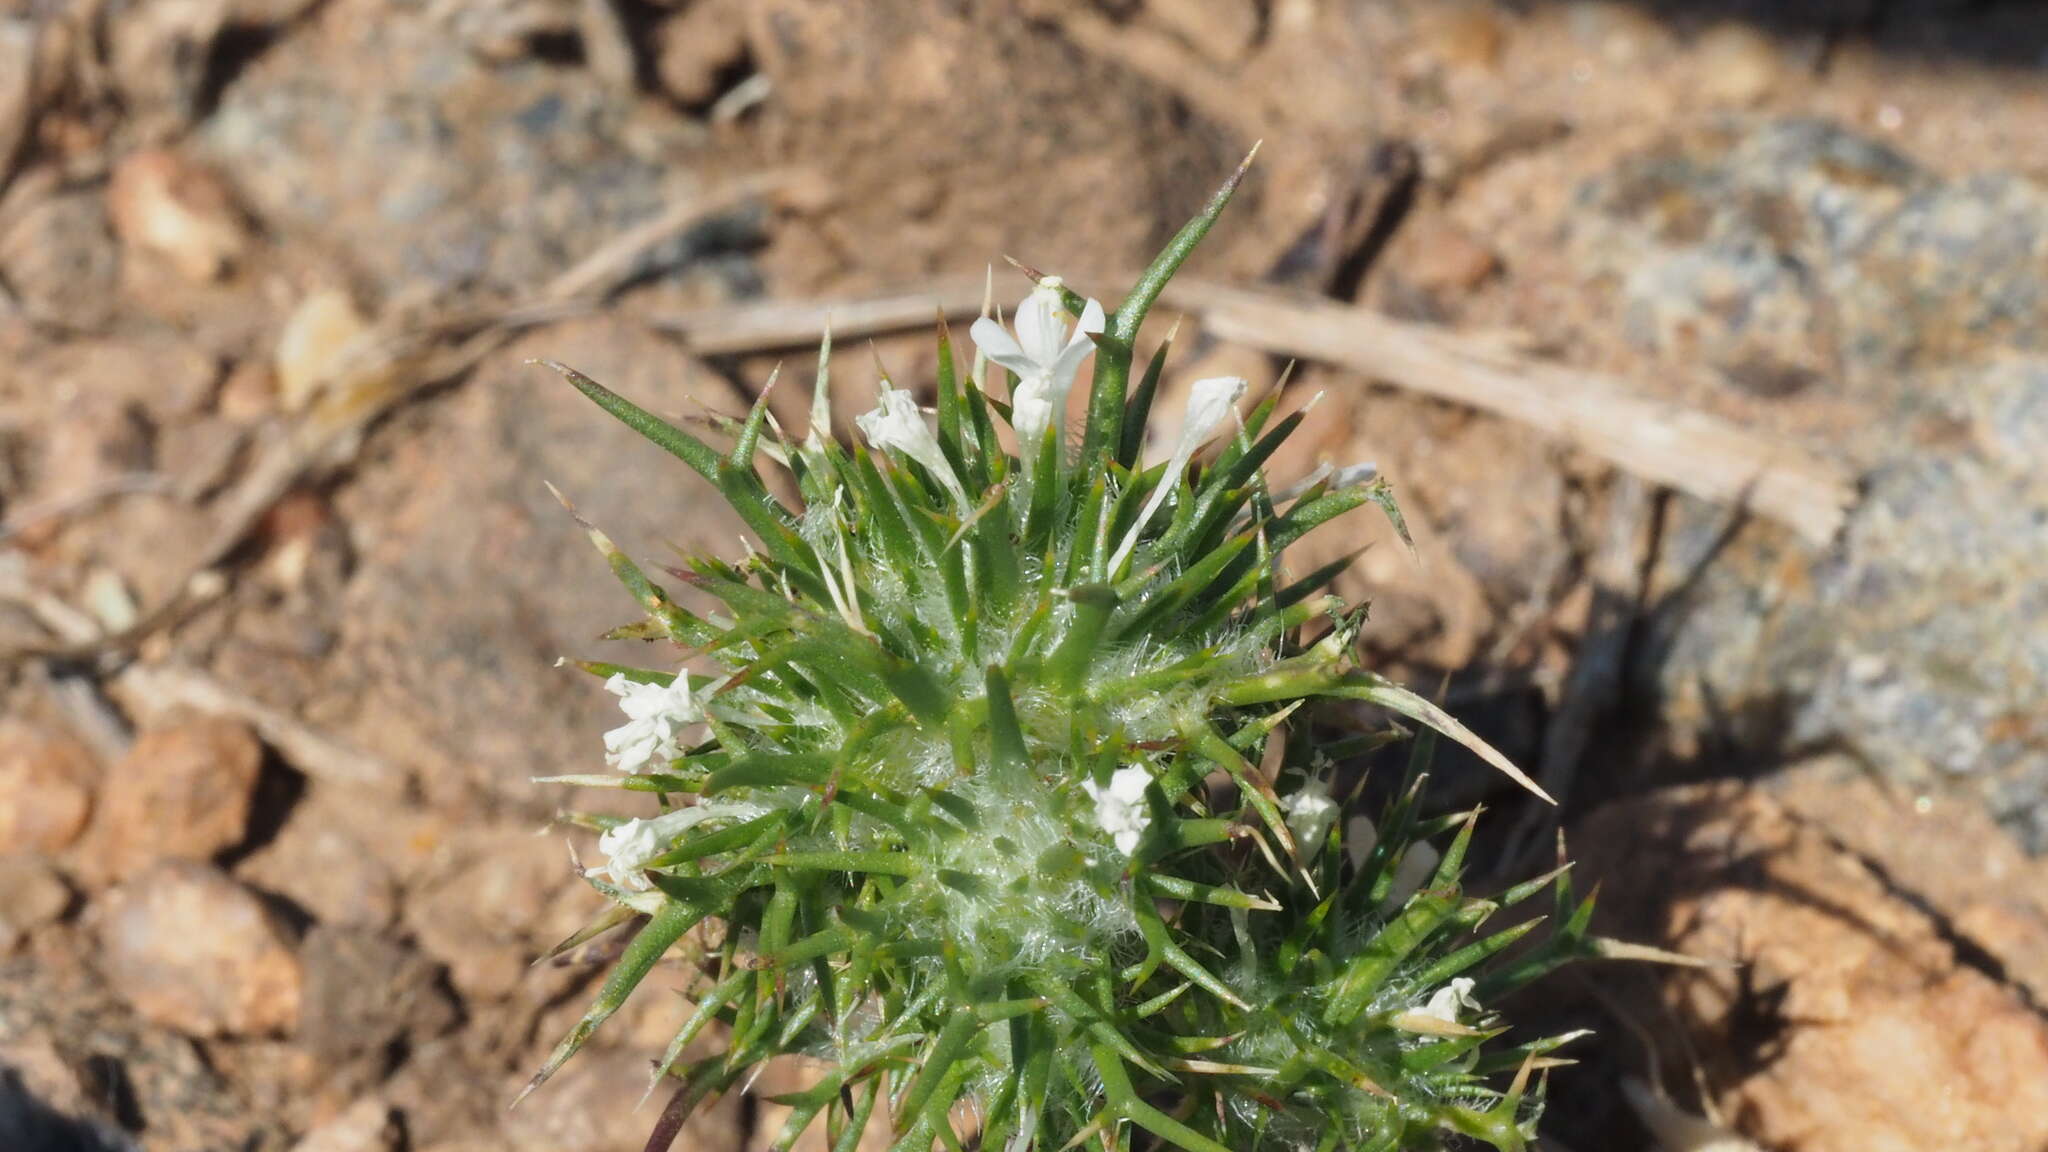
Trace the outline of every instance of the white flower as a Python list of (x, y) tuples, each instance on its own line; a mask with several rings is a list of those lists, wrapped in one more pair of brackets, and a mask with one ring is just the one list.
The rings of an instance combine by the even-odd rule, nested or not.
[(1460, 977), (1453, 979), (1434, 993), (1426, 1004), (1417, 1011), (1421, 1015), (1435, 1018), (1453, 1024), (1459, 1023), (1458, 1015), (1461, 1008), (1468, 1011), (1478, 1011), (1482, 1006), (1470, 995), (1475, 982), (1469, 978)]
[(1180, 436), (1166, 469), (1151, 496), (1109, 563), (1108, 571), (1113, 577), (1137, 545), (1141, 532), (1179, 481), (1193, 455), (1212, 438), (1247, 390), (1247, 381), (1240, 377), (1216, 377), (1197, 381), (1193, 384)]
[(1027, 469), (1035, 463), (1045, 433), (1065, 413), (1067, 396), (1079, 367), (1095, 347), (1090, 337), (1105, 331), (1106, 314), (1098, 301), (1089, 299), (1071, 331), (1063, 310), (1062, 282), (1056, 277), (1045, 277), (1016, 309), (1014, 336), (995, 320), (983, 316), (969, 330), (980, 352), (1019, 377), (1011, 398), (1013, 426), (1019, 437), (1020, 458)]
[(631, 891), (649, 891), (652, 886), (646, 875), (646, 865), (666, 852), (681, 834), (700, 823), (719, 818), (750, 819), (767, 811), (756, 804), (710, 802), (668, 812), (654, 818), (629, 820), (601, 834), (598, 847), (607, 857), (607, 863), (598, 870), (619, 887)]
[(683, 730), (704, 718), (702, 704), (690, 691), (688, 672), (679, 671), (670, 685), (637, 682), (617, 673), (606, 681), (605, 688), (620, 698), (620, 706), (629, 722), (605, 733), (606, 762), (620, 771), (631, 773), (663, 768), (680, 753), (678, 740)]
[(911, 395), (905, 391), (892, 388), (885, 382), (879, 395), (877, 408), (856, 418), (856, 423), (872, 446), (878, 450), (894, 451), (919, 463), (943, 485), (964, 508), (970, 506), (965, 491)]
[(1311, 777), (1299, 790), (1283, 798), (1280, 805), (1285, 813), (1288, 828), (1301, 849), (1304, 861), (1313, 861), (1324, 846), (1330, 828), (1338, 815), (1339, 805), (1330, 795), (1327, 781), (1319, 777)]
[(608, 858), (606, 864), (599, 870), (618, 886), (631, 891), (645, 891), (652, 887), (644, 872), (645, 865), (666, 850), (666, 843), (661, 836), (655, 820), (631, 819), (603, 833), (600, 838), (598, 847)]
[(1096, 804), (1095, 818), (1100, 828), (1111, 835), (1118, 850), (1128, 857), (1134, 851), (1151, 819), (1143, 799), (1151, 780), (1150, 773), (1141, 766), (1127, 766), (1114, 772), (1106, 789), (1091, 780), (1082, 782), (1082, 788)]
[(620, 699), (620, 708), (632, 721), (670, 718), (681, 724), (693, 723), (702, 719), (702, 707), (691, 691), (688, 670), (682, 670), (666, 685), (632, 680), (621, 674), (615, 674), (606, 681), (605, 688)]

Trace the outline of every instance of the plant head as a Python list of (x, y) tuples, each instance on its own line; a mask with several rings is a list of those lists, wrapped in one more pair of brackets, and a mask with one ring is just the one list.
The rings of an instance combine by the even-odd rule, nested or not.
[[(1400, 522), (1385, 481), (1346, 471), (1276, 493), (1262, 467), (1308, 412), (1280, 416), (1278, 390), (1244, 410), (1244, 380), (1199, 381), (1168, 459), (1147, 464), (1140, 451), (1171, 337), (1133, 382), (1134, 340), (1152, 302), (1231, 197), (1241, 168), (1110, 311), (1043, 277), (1007, 326), (986, 316), (972, 330), (979, 352), (966, 373), (940, 327), (935, 421), (889, 382), (849, 443), (829, 428), (827, 340), (810, 427), (793, 437), (758, 403), (719, 450), (566, 368), (575, 387), (703, 475), (743, 517), (755, 540), (740, 563), (698, 557), (670, 575), (719, 607), (695, 614), (595, 529), (591, 535), (646, 616), (616, 633), (663, 649), (660, 671), (587, 663), (619, 697), (629, 721), (606, 738), (615, 775), (556, 778), (657, 794), (661, 815), (572, 817), (601, 832), (606, 864), (585, 874), (611, 907), (563, 948), (637, 922), (596, 1002), (533, 1081), (553, 1073), (697, 925), (690, 1014), (654, 1075), (679, 1080), (678, 1107), (741, 1083), (769, 1057), (802, 1053), (827, 1068), (815, 1087), (795, 1094), (777, 1149), (822, 1122), (835, 1152), (850, 1152), (878, 1110), (901, 1148), (1043, 1149), (1151, 1138), (1192, 1151), (1430, 1147), (1461, 1134), (1504, 1150), (1526, 1146), (1541, 1092), (1529, 1076), (1567, 1036), (1504, 1044), (1500, 1000), (1580, 949), (1588, 907), (1572, 903), (1561, 873), (1482, 899), (1459, 882), (1477, 812), (1424, 816), (1411, 778), (1375, 818), (1344, 818), (1332, 766), (1403, 731), (1330, 732), (1309, 726), (1319, 700), (1365, 701), (1464, 743), (1519, 780), (1511, 764), (1430, 703), (1358, 664), (1353, 640), (1365, 616), (1327, 591), (1342, 564), (1292, 576), (1284, 553), (1308, 531), (1369, 502)], [(1506, 952), (1538, 922), (1487, 932), (1489, 917), (1555, 882), (1562, 912), (1546, 941)], [(1069, 388), (1091, 354), (1094, 371), (1077, 437), (1063, 427)], [(685, 1062), (680, 1054), (715, 1021), (730, 1038), (723, 1052)], [(792, 474), (795, 507), (771, 492), (763, 467)], [(709, 678), (666, 671), (687, 659)]]

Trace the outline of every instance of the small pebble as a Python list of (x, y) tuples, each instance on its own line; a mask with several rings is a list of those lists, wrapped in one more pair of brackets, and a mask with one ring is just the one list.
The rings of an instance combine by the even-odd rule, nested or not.
[(1775, 90), (1784, 72), (1784, 62), (1776, 44), (1767, 36), (1747, 26), (1729, 23), (1716, 26), (1702, 35), (1693, 47), (1692, 56), (1702, 75), (1699, 94), (1707, 104), (1728, 107), (1749, 107), (1761, 102)]
[(161, 257), (184, 278), (201, 283), (220, 278), (245, 256), (250, 240), (224, 183), (212, 172), (169, 150), (151, 149), (129, 155), (115, 167), (108, 188), (108, 212), (116, 234), (131, 250)]
[(59, 920), (71, 905), (72, 894), (62, 877), (46, 858), (31, 852), (0, 856), (0, 955), (6, 955), (18, 950), (31, 940), (36, 930)]
[(394, 1152), (400, 1145), (401, 1131), (390, 1103), (378, 1096), (372, 1095), (359, 1099), (331, 1120), (310, 1132), (293, 1147), (292, 1152)]
[(220, 717), (203, 717), (144, 732), (110, 777), (119, 786), (109, 788), (93, 830), (89, 870), (100, 879), (121, 880), (161, 860), (208, 860), (244, 839), (264, 752), (253, 731), (241, 721)]
[(58, 852), (75, 843), (84, 829), (93, 807), (93, 782), (100, 776), (95, 759), (83, 744), (67, 736), (45, 733), (21, 726), (0, 731), (0, 845), (11, 851)]
[(368, 322), (361, 316), (347, 292), (323, 289), (304, 298), (285, 324), (274, 355), (278, 397), (287, 411), (300, 411), (313, 401), (337, 365), (341, 355), (356, 338), (368, 330)]
[(146, 1019), (198, 1038), (289, 1033), (300, 1016), (302, 975), (300, 962), (277, 922), (259, 898), (207, 863), (171, 861), (109, 892), (92, 910), (101, 946), (100, 964), (113, 991)]

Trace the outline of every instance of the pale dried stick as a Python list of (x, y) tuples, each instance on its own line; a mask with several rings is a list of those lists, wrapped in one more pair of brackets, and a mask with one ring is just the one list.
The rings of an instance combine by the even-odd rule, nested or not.
[[(1162, 296), (1167, 303), (1197, 317), (1208, 335), (1287, 356), (1345, 367), (1390, 385), (1467, 405), (1530, 427), (1651, 482), (1713, 502), (1747, 507), (1818, 544), (1832, 539), (1857, 495), (1850, 471), (1795, 445), (1705, 412), (1642, 395), (1618, 378), (1536, 359), (1493, 339), (1392, 319), (1342, 304), (1177, 278)], [(745, 303), (659, 318), (654, 326), (678, 335), (699, 355), (737, 354), (816, 343), (829, 319), (836, 337), (872, 335), (928, 325), (935, 306), (949, 317), (973, 315), (983, 294), (979, 280), (942, 281), (923, 291), (835, 301)]]
[(1442, 398), (1502, 416), (1577, 447), (1643, 479), (1718, 503), (1743, 505), (1820, 545), (1832, 539), (1857, 495), (1848, 471), (1799, 447), (1750, 430), (1714, 415), (1642, 395), (1614, 377), (1537, 360), (1489, 340), (1468, 338), (1433, 326), (1397, 321), (1342, 304), (1293, 299), (1210, 284), (1184, 283), (1168, 299), (1201, 315), (1208, 334), (1268, 351), (1340, 365), (1399, 387)]

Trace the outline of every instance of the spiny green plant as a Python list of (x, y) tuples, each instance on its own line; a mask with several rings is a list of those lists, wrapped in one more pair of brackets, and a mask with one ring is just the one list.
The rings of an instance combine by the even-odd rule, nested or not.
[[(1342, 562), (1292, 578), (1281, 558), (1308, 531), (1369, 502), (1401, 522), (1384, 480), (1344, 471), (1275, 493), (1262, 467), (1308, 413), (1277, 417), (1279, 389), (1239, 416), (1244, 380), (1200, 381), (1170, 459), (1147, 466), (1140, 452), (1171, 336), (1132, 383), (1136, 335), (1163, 286), (1215, 221), (1244, 173), (1241, 167), (1153, 262), (1113, 313), (1044, 276), (1016, 312), (1014, 337), (997, 316), (976, 322), (974, 367), (964, 374), (940, 322), (935, 424), (889, 381), (849, 444), (829, 428), (827, 337), (808, 430), (792, 439), (758, 402), (720, 451), (568, 368), (552, 364), (589, 398), (710, 480), (755, 536), (743, 562), (696, 558), (671, 575), (723, 607), (694, 614), (596, 529), (590, 535), (647, 617), (610, 634), (667, 645), (714, 676), (586, 663), (619, 696), (630, 721), (605, 740), (616, 774), (549, 778), (656, 794), (664, 812), (644, 820), (575, 813), (609, 858), (584, 875), (611, 906), (557, 952), (639, 920), (595, 1002), (534, 1078), (530, 1091), (571, 1057), (671, 950), (688, 953), (693, 1009), (653, 1074), (680, 1080), (657, 1143), (702, 1099), (735, 1086), (779, 1053), (816, 1057), (827, 1069), (814, 1087), (792, 1094), (777, 1150), (822, 1119), (833, 1152), (851, 1152), (879, 1110), (899, 1150), (1123, 1147), (1140, 1132), (1192, 1152), (1431, 1148), (1463, 1136), (1506, 1150), (1530, 1141), (1550, 1053), (1570, 1035), (1503, 1043), (1502, 999), (1585, 948), (1590, 902), (1574, 902), (1563, 869), (1486, 899), (1460, 887), (1477, 811), (1425, 817), (1416, 800), (1427, 737), (1378, 819), (1346, 818), (1329, 789), (1333, 766), (1404, 732), (1312, 728), (1308, 702), (1365, 701), (1456, 740), (1533, 790), (1509, 762), (1428, 701), (1359, 665), (1353, 643), (1365, 616), (1328, 593)], [(1489, 918), (1553, 886), (1560, 910), (1548, 935), (1515, 948), (1540, 919), (1487, 933)], [(1082, 359), (1094, 369), (1077, 440), (1057, 420)], [(791, 508), (763, 480), (762, 459), (792, 474), (800, 500)], [(731, 1037), (720, 1054), (680, 1058), (715, 1020)]]

